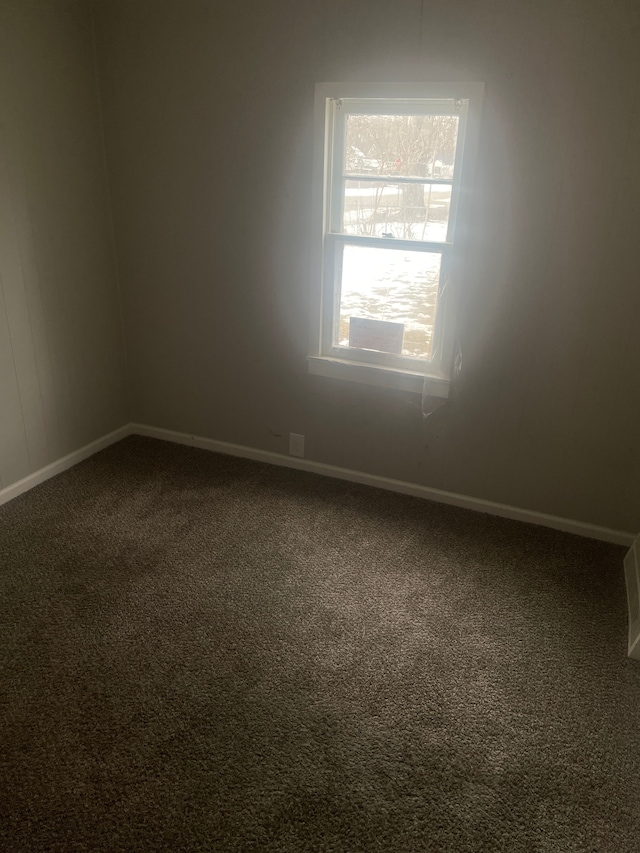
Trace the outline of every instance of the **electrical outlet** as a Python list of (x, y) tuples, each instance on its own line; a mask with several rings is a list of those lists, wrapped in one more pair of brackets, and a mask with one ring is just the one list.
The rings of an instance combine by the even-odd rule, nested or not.
[(298, 434), (290, 433), (289, 438), (289, 454), (298, 457), (305, 457), (304, 447), (305, 439), (304, 435)]

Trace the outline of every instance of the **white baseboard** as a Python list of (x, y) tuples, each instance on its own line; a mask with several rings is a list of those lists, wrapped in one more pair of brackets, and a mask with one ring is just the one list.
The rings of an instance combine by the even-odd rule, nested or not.
[(0, 505), (4, 504), (23, 493), (44, 482), (54, 476), (72, 467), (103, 449), (117, 442), (131, 434), (131, 425), (128, 424), (116, 430), (48, 465), (28, 475), (24, 478), (0, 490)]
[(635, 534), (547, 514), (441, 490), (407, 482), (272, 452), (140, 424), (130, 424), (130, 433), (200, 448), (219, 453), (251, 459), (285, 467), (293, 468), (348, 481), (367, 485), (505, 518), (516, 520), (615, 544), (630, 547), (635, 538)]
[(640, 661), (640, 537), (634, 543), (625, 557), (624, 562), (625, 577), (628, 606), (628, 656)]
[(90, 456), (132, 434), (140, 435), (276, 465), (310, 472), (343, 480), (375, 487), (493, 515), (538, 525), (594, 539), (630, 547), (634, 542), (635, 534), (485, 500), (372, 474), (272, 452), (141, 424), (128, 424), (8, 486), (0, 491), (0, 506), (54, 476), (72, 467)]

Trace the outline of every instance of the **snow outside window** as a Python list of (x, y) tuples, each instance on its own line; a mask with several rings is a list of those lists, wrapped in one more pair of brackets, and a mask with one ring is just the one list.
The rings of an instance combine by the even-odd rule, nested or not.
[(479, 84), (395, 85), (319, 84), (316, 88), (315, 226), (314, 289), (310, 372), (423, 392), (427, 381), (430, 395), (447, 396), (453, 365), (456, 337), (455, 311), (460, 287), (461, 259), (456, 235), (467, 207), (483, 86)]

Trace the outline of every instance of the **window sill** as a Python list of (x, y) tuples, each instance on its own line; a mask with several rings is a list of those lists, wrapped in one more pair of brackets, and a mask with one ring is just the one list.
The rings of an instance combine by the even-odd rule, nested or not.
[(450, 380), (441, 377), (429, 376), (415, 372), (358, 363), (333, 358), (314, 356), (308, 356), (308, 367), (310, 374), (390, 388), (422, 394), (425, 389), (428, 395), (446, 399), (449, 395)]

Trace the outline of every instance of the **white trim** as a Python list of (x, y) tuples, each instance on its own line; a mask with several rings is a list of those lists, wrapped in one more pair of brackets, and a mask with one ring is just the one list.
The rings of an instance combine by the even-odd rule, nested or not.
[(525, 509), (372, 474), (240, 445), (132, 422), (106, 435), (16, 482), (0, 490), (0, 505), (5, 503), (130, 435), (136, 434), (233, 456), (251, 459), (271, 464), (310, 472), (346, 481), (353, 482), (492, 515), (538, 525), (585, 537), (629, 547), (634, 543), (635, 534)]
[(28, 475), (24, 478), (0, 490), (0, 505), (6, 503), (47, 480), (67, 470), (98, 452), (128, 436), (132, 432), (131, 425), (128, 424), (120, 428)]
[(326, 377), (392, 388), (399, 390), (417, 393), (425, 392), (429, 395), (446, 399), (449, 395), (450, 381), (446, 379), (372, 364), (356, 363), (345, 360), (327, 357), (316, 357), (308, 356), (308, 367), (309, 373)]
[(130, 424), (131, 433), (238, 457), (246, 458), (371, 486), (501, 517), (516, 520), (619, 545), (630, 546), (636, 538), (634, 534), (574, 520), (511, 506), (376, 475), (258, 449), (141, 424)]
[(640, 542), (640, 537), (633, 544), (625, 556), (624, 563), (625, 578), (628, 606), (628, 656), (635, 659), (640, 660), (640, 612), (638, 607), (640, 594), (640, 554), (639, 550)]
[[(333, 376), (338, 367), (313, 361), (319, 358), (339, 358), (335, 349), (341, 276), (340, 267), (343, 246), (349, 244), (398, 250), (424, 251), (452, 255), (451, 264), (441, 268), (434, 333), (434, 346), (430, 368), (441, 374), (451, 375), (454, 356), (458, 279), (463, 279), (461, 255), (465, 238), (457, 240), (455, 250), (451, 244), (458, 207), (468, 207), (478, 140), (479, 121), (484, 91), (484, 83), (455, 83), (371, 84), (335, 83), (316, 83), (314, 107), (314, 147), (312, 193), (313, 211), (310, 313), (309, 372)], [(343, 234), (343, 206), (345, 173), (343, 100), (347, 113), (386, 110), (392, 105), (404, 114), (458, 114), (459, 126), (446, 240), (433, 242), (394, 240)], [(339, 379), (421, 392), (415, 377), (410, 379), (411, 364), (403, 362), (402, 357), (384, 357), (363, 351), (358, 361), (380, 364), (360, 373), (342, 367)], [(383, 369), (395, 366), (399, 368), (398, 373)], [(453, 108), (454, 101), (461, 101), (460, 110)]]
[(399, 83), (325, 82), (316, 84), (316, 90), (322, 101), (333, 98), (359, 99), (363, 98), (403, 100), (401, 99), (440, 99), (446, 101), (453, 99), (471, 99), (478, 100), (482, 98), (484, 91), (484, 84), (471, 82), (448, 82), (444, 83), (426, 82)]

